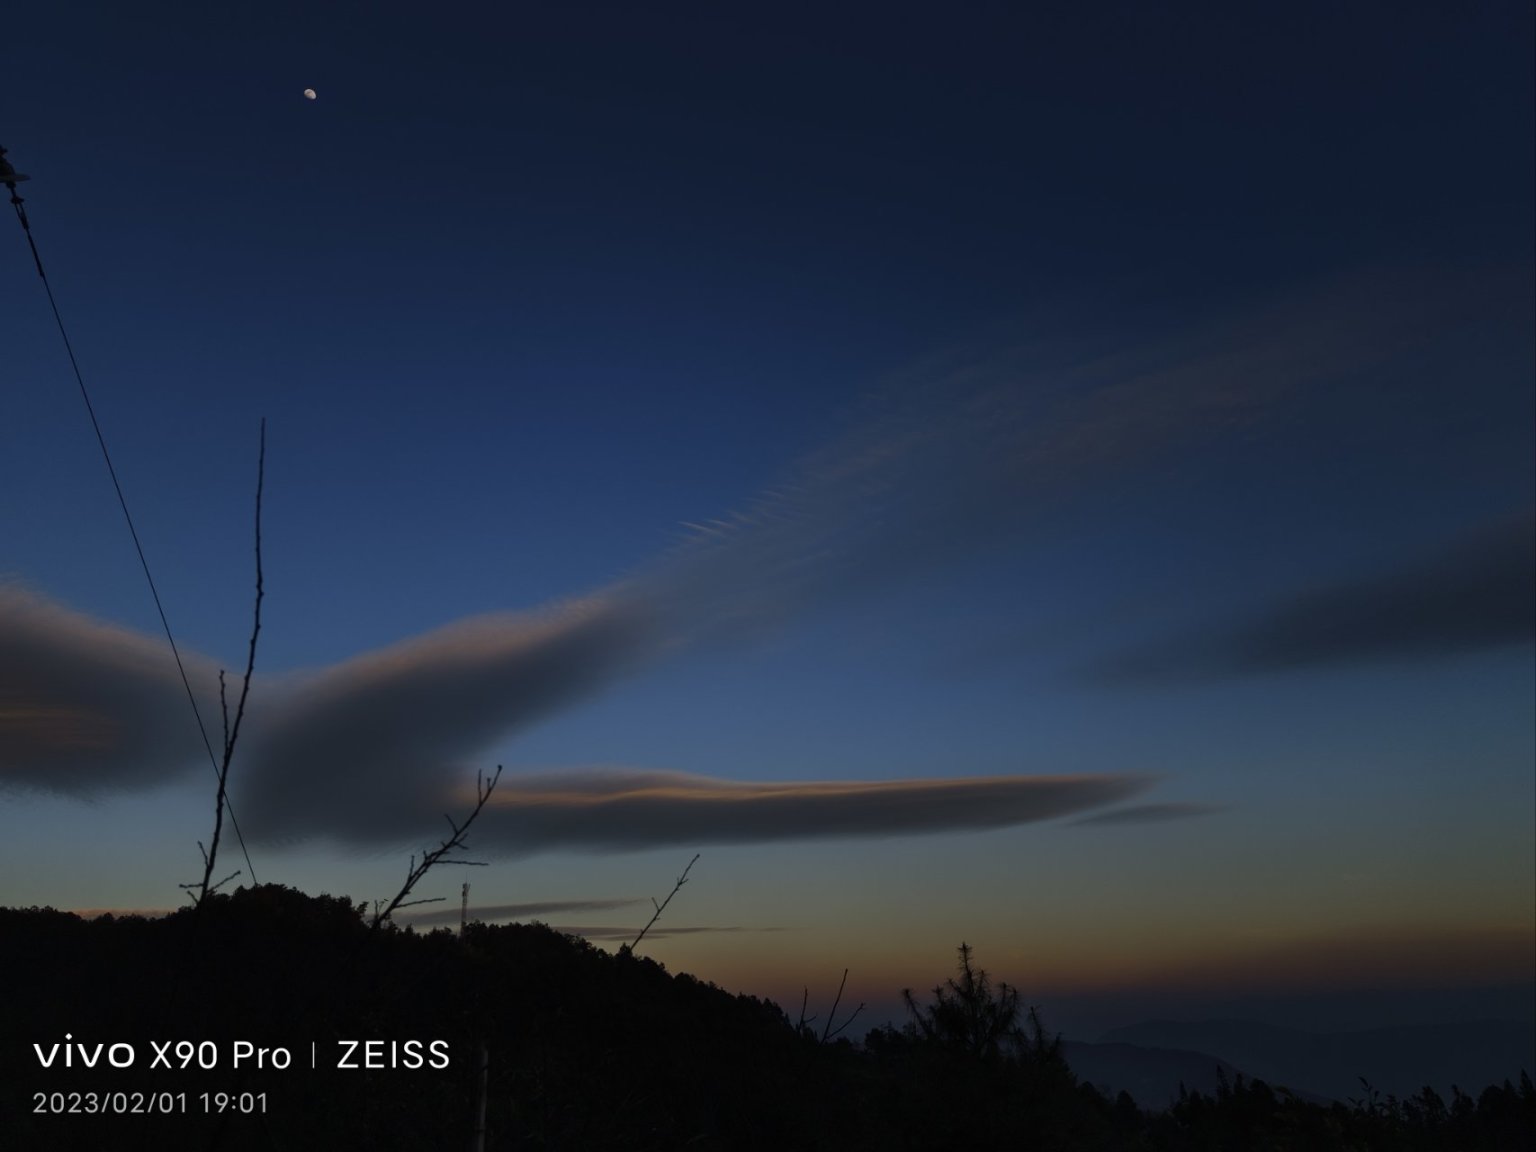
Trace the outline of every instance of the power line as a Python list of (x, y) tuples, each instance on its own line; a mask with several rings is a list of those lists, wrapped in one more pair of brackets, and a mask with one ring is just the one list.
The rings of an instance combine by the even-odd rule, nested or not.
[[(27, 178), (16, 172), (4, 159), (5, 149), (0, 147), (0, 175), (11, 194), (10, 199), (24, 232), (88, 414), (163, 628), (213, 770), (222, 783), (222, 775), (165, 611), (120, 483), (69, 337), (45, 271), (16, 183)], [(252, 882), (256, 883), (255, 872), (231, 803), (226, 797), (231, 823), (241, 847)]]

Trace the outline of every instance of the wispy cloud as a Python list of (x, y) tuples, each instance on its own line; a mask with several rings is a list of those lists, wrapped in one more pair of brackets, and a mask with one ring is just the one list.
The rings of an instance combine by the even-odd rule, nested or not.
[[(778, 927), (710, 926), (686, 926), (668, 927), (658, 924), (646, 931), (646, 940), (659, 939), (676, 936), (708, 934), (731, 934), (747, 932), (774, 932), (783, 930)], [(552, 925), (555, 931), (591, 940), (628, 942), (633, 940), (640, 930), (640, 925), (630, 927), (608, 926)]]
[(1080, 818), (1070, 823), (1081, 826), (1111, 826), (1167, 822), (1219, 813), (1226, 810), (1224, 805), (1182, 802), (1170, 802), (1127, 806)]
[(1310, 589), (1250, 617), (1114, 656), (1094, 669), (1095, 676), (1109, 681), (1138, 682), (1229, 677), (1340, 665), (1434, 659), (1484, 649), (1531, 643), (1536, 637), (1536, 513), (1528, 512), (1452, 542), (1395, 569)]

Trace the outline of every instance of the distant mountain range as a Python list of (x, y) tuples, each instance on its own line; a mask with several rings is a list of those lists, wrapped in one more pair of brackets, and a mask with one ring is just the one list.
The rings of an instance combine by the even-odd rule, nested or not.
[(1215, 1094), (1221, 1072), (1232, 1082), (1239, 1070), (1224, 1061), (1204, 1053), (1143, 1046), (1126, 1043), (1092, 1043), (1064, 1040), (1062, 1050), (1067, 1062), (1080, 1080), (1090, 1083), (1112, 1099), (1124, 1090), (1144, 1109), (1155, 1111), (1165, 1108), (1177, 1097), (1181, 1086), (1208, 1095)]
[(1412, 1096), (1427, 1084), (1448, 1099), (1453, 1085), (1474, 1096), (1488, 1085), (1517, 1080), (1522, 1069), (1536, 1075), (1536, 1023), (1491, 1020), (1326, 1033), (1303, 1031), (1244, 1021), (1148, 1022), (1106, 1032), (1097, 1044), (1067, 1041), (1063, 1053), (1079, 1077), (1115, 1094), (1124, 1089), (1144, 1108), (1161, 1108), (1176, 1096), (1181, 1083), (1191, 1091), (1214, 1092), (1219, 1071), (1231, 1079), (1238, 1073), (1288, 1088), (1304, 1098), (1346, 1100), (1363, 1097), (1362, 1076), (1382, 1095)]

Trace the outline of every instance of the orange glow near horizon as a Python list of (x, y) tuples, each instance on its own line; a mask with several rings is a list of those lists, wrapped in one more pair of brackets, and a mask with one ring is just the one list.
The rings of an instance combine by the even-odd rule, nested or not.
[[(1511, 986), (1531, 981), (1536, 965), (1536, 927), (1502, 926), (1485, 928), (1448, 927), (1440, 931), (1418, 927), (1374, 929), (1263, 942), (1174, 940), (1156, 954), (1095, 948), (1082, 951), (1064, 945), (1030, 955), (999, 947), (1000, 940), (972, 937), (976, 963), (995, 979), (1021, 989), (1027, 999), (1041, 995), (1103, 996), (1142, 992), (1207, 992), (1217, 995), (1313, 993), (1393, 988)], [(683, 969), (737, 991), (798, 1004), (802, 989), (809, 987), (813, 1002), (819, 986), (831, 981), (833, 991), (844, 966), (850, 969), (848, 994), (867, 999), (894, 999), (905, 986), (924, 992), (952, 975), (959, 939), (899, 955), (871, 948), (837, 953), (812, 948), (799, 934), (745, 934), (660, 938), (647, 949), (675, 971)]]

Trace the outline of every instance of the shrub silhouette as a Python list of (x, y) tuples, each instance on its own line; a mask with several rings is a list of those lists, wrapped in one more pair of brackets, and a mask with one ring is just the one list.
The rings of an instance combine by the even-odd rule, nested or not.
[(920, 1004), (909, 988), (902, 993), (911, 1018), (902, 1029), (886, 1028), (869, 1033), (865, 1048), (878, 1067), (885, 1108), (891, 1115), (891, 1146), (905, 1148), (969, 1147), (1094, 1148), (1115, 1147), (1109, 1104), (1092, 1092), (1085, 1096), (1062, 1056), (1058, 1038), (1048, 1037), (1036, 1010), (1022, 1011), (1019, 991), (1003, 981), (995, 983), (975, 962), (971, 946), (960, 944), (956, 974), (933, 989), (931, 1003)]
[(958, 975), (933, 989), (933, 1003), (920, 1007), (909, 988), (903, 990), (903, 999), (912, 1018), (906, 1030), (909, 1037), (945, 1050), (987, 1061), (1008, 1055), (1044, 1064), (1060, 1060), (1060, 1037), (1047, 1038), (1036, 1008), (1029, 1008), (1027, 1030), (1020, 1021), (1019, 991), (1003, 981), (994, 988), (987, 972), (972, 965), (973, 949), (963, 941), (959, 946)]
[(913, 1019), (908, 1026), (909, 1035), (928, 1044), (983, 1059), (995, 1059), (1020, 1043), (1022, 1036), (1018, 1021), (1019, 1009), (1018, 991), (1004, 982), (994, 990), (987, 972), (973, 967), (971, 946), (963, 942), (959, 947), (959, 974), (933, 989), (934, 1002), (920, 1007), (910, 989), (903, 989), (903, 999)]

